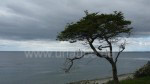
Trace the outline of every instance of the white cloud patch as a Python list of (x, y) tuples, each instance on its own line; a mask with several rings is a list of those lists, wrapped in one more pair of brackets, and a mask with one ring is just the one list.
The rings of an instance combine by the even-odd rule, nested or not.
[(83, 49), (83, 46), (80, 44), (71, 44), (67, 42), (50, 41), (42, 41), (38, 40), (34, 41), (21, 41), (9, 40), (5, 40), (1, 39), (0, 41), (1, 41), (0, 47), (0, 51), (72, 51), (76, 50)]
[[(0, 51), (79, 51), (79, 50), (83, 51), (87, 51), (92, 50), (87, 46), (89, 45), (83, 45), (83, 42), (73, 43), (66, 42), (52, 41), (42, 41), (38, 40), (34, 41), (22, 41), (8, 40), (0, 39), (1, 44), (0, 47)], [(150, 37), (146, 37), (148, 38), (128, 38), (126, 39), (127, 43), (125, 51), (150, 51)], [(118, 47), (117, 45), (114, 49), (114, 51), (118, 51)]]

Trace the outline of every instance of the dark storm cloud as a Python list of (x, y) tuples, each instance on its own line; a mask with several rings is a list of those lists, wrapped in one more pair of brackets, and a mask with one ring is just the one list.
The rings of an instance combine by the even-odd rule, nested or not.
[(70, 22), (75, 21), (84, 16), (84, 10), (89, 10), (90, 12), (111, 13), (116, 10), (124, 12), (125, 15), (127, 19), (131, 20), (133, 23), (134, 31), (139, 35), (149, 35), (150, 29), (149, 31), (150, 23), (149, 25), (150, 21), (149, 15), (150, 15), (149, 7), (150, 1), (146, 0), (114, 0), (88, 0), (90, 1), (84, 0), (14, 0), (16, 1), (8, 0), (0, 0), (1, 1), (0, 6), (0, 38), (7, 39), (20, 40), (24, 40), (45, 39), (53, 39), (53, 41), (56, 37), (57, 33), (64, 29), (65, 25)]

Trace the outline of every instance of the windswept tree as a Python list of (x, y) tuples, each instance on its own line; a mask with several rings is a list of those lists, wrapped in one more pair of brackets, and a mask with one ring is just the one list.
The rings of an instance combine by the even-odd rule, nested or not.
[[(85, 12), (86, 16), (82, 18), (78, 21), (74, 23), (74, 22), (67, 24), (67, 25), (64, 31), (60, 32), (58, 36), (57, 35), (57, 40), (62, 41), (68, 41), (71, 43), (77, 42), (78, 41), (82, 41), (86, 43), (91, 48), (93, 53), (86, 53), (82, 56), (80, 57), (68, 58), (71, 64), (70, 65), (66, 71), (67, 73), (73, 65), (73, 62), (78, 59), (80, 59), (87, 55), (88, 54), (95, 54), (97, 57), (104, 58), (111, 64), (112, 68), (113, 79), (115, 83), (115, 84), (119, 84), (119, 82), (117, 74), (117, 66), (116, 66), (119, 55), (124, 51), (125, 47), (125, 42), (121, 41), (124, 40), (121, 38), (125, 37), (129, 37), (132, 29), (132, 27), (130, 27), (131, 21), (125, 20), (125, 19), (122, 12), (119, 12), (115, 11), (114, 13), (108, 14), (90, 13), (89, 14), (86, 10)], [(113, 49), (114, 49), (113, 45), (118, 44), (116, 43), (120, 44), (119, 47), (119, 51), (118, 51), (116, 56), (113, 55)], [(104, 54), (100, 53), (107, 49), (108, 51), (106, 52), (110, 54)], [(95, 42), (98, 44), (94, 45), (94, 41)], [(98, 41), (99, 43), (97, 43)], [(123, 43), (120, 43), (121, 42)]]

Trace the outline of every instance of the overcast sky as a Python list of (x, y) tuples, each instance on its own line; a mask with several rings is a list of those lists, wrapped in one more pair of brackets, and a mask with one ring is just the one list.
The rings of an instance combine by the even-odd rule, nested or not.
[(127, 47), (127, 51), (150, 51), (150, 48), (147, 46), (150, 46), (150, 1), (148, 0), (1, 0), (0, 7), (0, 50), (13, 50), (46, 50), (64, 50), (66, 49), (71, 50), (69, 49), (74, 50), (75, 45), (78, 49), (80, 45), (81, 44), (69, 44), (65, 42), (57, 42), (55, 41), (57, 33), (63, 30), (66, 24), (72, 22), (76, 21), (82, 17), (84, 16), (84, 10), (89, 10), (89, 12), (110, 13), (114, 11), (122, 11), (127, 19), (132, 21), (132, 25), (134, 28), (133, 37), (131, 37), (135, 40), (129, 40), (133, 43), (138, 43), (134, 45), (139, 45), (138, 49), (132, 47), (136, 47), (138, 46), (133, 46), (131, 43), (129, 47)]

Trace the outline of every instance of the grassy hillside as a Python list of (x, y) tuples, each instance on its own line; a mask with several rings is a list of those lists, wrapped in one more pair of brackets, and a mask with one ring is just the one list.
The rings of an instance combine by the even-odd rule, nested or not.
[(129, 79), (121, 81), (121, 84), (150, 84), (150, 75), (149, 77), (145, 77), (132, 79)]

